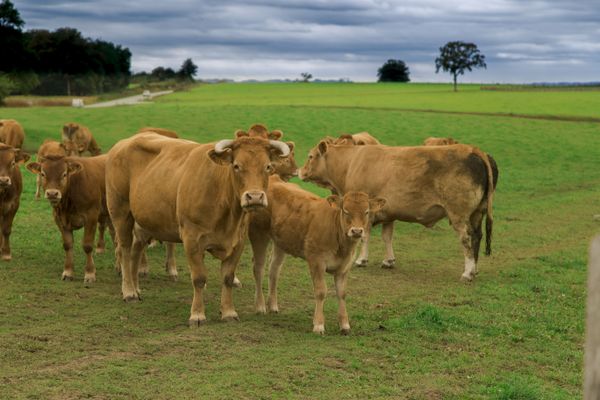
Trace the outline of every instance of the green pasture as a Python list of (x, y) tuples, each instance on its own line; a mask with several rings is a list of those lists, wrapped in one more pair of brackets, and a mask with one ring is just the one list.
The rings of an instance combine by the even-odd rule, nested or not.
[[(72, 120), (89, 126), (104, 150), (144, 125), (175, 129), (182, 137), (203, 142), (232, 137), (234, 130), (259, 122), (283, 131), (286, 139), (297, 143), (296, 159), (302, 165), (308, 151), (322, 136), (366, 130), (389, 145), (416, 145), (429, 136), (451, 136), (462, 142), (476, 144), (495, 157), (501, 174), (494, 202), (493, 256), (480, 258), (479, 275), (471, 285), (459, 281), (464, 261), (457, 237), (445, 220), (432, 229), (397, 222), (394, 237), (397, 265), (392, 271), (379, 268), (384, 249), (377, 228), (372, 241), (369, 267), (352, 269), (348, 285), (348, 309), (353, 332), (346, 337), (337, 333), (337, 307), (331, 278), (326, 306), (326, 336), (311, 333), (314, 302), (308, 269), (303, 260), (287, 258), (281, 276), (279, 292), (280, 314), (255, 315), (250, 246), (245, 251), (237, 273), (244, 286), (233, 293), (240, 323), (221, 323), (218, 316), (220, 291), (218, 262), (209, 257), (211, 267), (206, 298), (208, 323), (199, 329), (187, 328), (192, 289), (182, 249), (178, 247), (179, 282), (170, 282), (162, 266), (165, 251), (160, 248), (149, 249), (151, 275), (142, 281), (143, 301), (128, 305), (120, 300), (120, 278), (114, 272), (111, 251), (95, 257), (98, 281), (90, 287), (83, 286), (84, 251), (76, 247), (76, 281), (60, 282), (65, 253), (46, 201), (34, 201), (34, 176), (23, 168), (25, 187), (11, 237), (14, 260), (0, 264), (0, 399), (185, 399), (190, 398), (241, 399), (566, 399), (581, 398), (587, 244), (600, 230), (600, 128), (599, 123), (412, 111), (420, 110), (600, 117), (600, 94), (592, 92), (481, 92), (478, 86), (463, 85), (453, 94), (449, 85), (301, 84), (226, 84), (201, 86), (158, 99), (155, 103), (102, 109), (44, 108), (0, 108), (0, 118), (15, 118), (24, 125), (27, 136), (25, 147), (33, 152), (44, 138), (59, 138), (61, 125)], [(302, 186), (325, 196), (326, 192), (304, 182)]]

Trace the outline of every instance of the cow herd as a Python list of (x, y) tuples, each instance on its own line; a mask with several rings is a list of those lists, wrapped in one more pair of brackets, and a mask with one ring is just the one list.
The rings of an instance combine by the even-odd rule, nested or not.
[[(86, 257), (84, 281), (90, 283), (96, 280), (93, 252), (96, 229), (99, 234), (96, 251), (104, 252), (104, 233), (107, 228), (115, 244), (115, 264), (122, 276), (122, 296), (125, 301), (139, 300), (141, 291), (139, 275), (147, 273), (146, 248), (153, 239), (165, 242), (167, 249), (167, 270), (173, 278), (177, 277), (173, 249), (176, 243), (182, 243), (190, 271), (193, 293), (189, 324), (197, 327), (206, 321), (203, 293), (207, 282), (206, 252), (221, 260), (221, 319), (226, 320), (238, 319), (233, 300), (233, 288), (240, 284), (235, 273), (246, 241), (251, 243), (256, 287), (255, 306), (258, 313), (278, 312), (277, 281), (286, 254), (306, 260), (314, 286), (315, 306), (312, 331), (321, 334), (325, 331), (323, 308), (326, 293), (325, 272), (333, 275), (338, 304), (338, 322), (341, 333), (348, 334), (350, 327), (345, 301), (347, 279), (359, 242), (363, 244), (355, 264), (362, 267), (368, 263), (368, 242), (372, 225), (381, 224), (386, 253), (381, 267), (393, 267), (395, 263), (392, 241), (393, 221), (416, 222), (428, 227), (447, 216), (463, 247), (465, 263), (462, 279), (470, 281), (476, 276), (483, 220), (486, 220), (486, 254), (491, 253), (492, 203), (499, 172), (493, 158), (475, 146), (458, 143), (451, 138), (428, 138), (423, 146), (385, 146), (366, 132), (321, 140), (310, 150), (305, 165), (299, 169), (294, 159), (294, 143), (282, 141), (282, 132), (256, 123), (248, 131), (238, 130), (233, 137), (206, 144), (178, 138), (176, 133), (166, 129), (147, 127), (115, 144), (106, 154), (102, 154), (90, 130), (79, 124), (69, 123), (63, 127), (61, 142), (46, 140), (38, 150), (36, 161), (27, 164), (27, 169), (37, 175), (36, 199), (43, 193), (52, 206), (54, 220), (61, 233), (65, 255), (63, 280), (73, 280), (73, 230), (84, 228), (83, 247)], [(0, 120), (0, 223), (2, 231), (1, 256), (5, 261), (11, 258), (9, 237), (22, 190), (22, 178), (18, 165), (27, 161), (30, 156), (21, 151), (24, 135), (22, 127), (15, 120)], [(324, 199), (287, 181), (296, 175), (303, 180), (330, 189), (333, 194)], [(263, 272), (270, 242), (273, 248), (269, 272), (269, 291), (266, 304), (262, 291)]]

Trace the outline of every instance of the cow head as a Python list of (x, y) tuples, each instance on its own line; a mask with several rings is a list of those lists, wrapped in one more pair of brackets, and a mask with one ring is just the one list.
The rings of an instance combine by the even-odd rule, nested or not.
[(308, 157), (303, 167), (299, 171), (298, 175), (302, 180), (312, 182), (323, 187), (330, 188), (331, 186), (327, 180), (326, 155), (328, 148), (331, 144), (331, 142), (328, 138), (320, 141), (318, 145), (309, 151)]
[(11, 177), (13, 174), (14, 169), (17, 169), (19, 164), (21, 164), (29, 159), (30, 155), (21, 151), (21, 150), (8, 145), (0, 144), (0, 192), (12, 186), (13, 183)]
[(233, 140), (222, 140), (215, 144), (214, 149), (209, 151), (208, 155), (213, 162), (231, 168), (233, 180), (233, 185), (240, 198), (240, 204), (243, 209), (249, 210), (268, 206), (266, 192), (269, 177), (274, 171), (273, 163), (283, 157), (289, 157), (290, 149), (286, 143), (273, 140), (269, 140), (259, 137), (247, 137), (243, 136)]
[(48, 155), (43, 161), (30, 163), (26, 166), (30, 171), (41, 176), (41, 181), (45, 194), (45, 198), (54, 206), (58, 205), (68, 189), (71, 176), (80, 172), (83, 168), (82, 164), (69, 158), (53, 155)]
[(385, 205), (386, 200), (382, 198), (370, 198), (366, 193), (351, 191), (346, 194), (341, 198), (337, 195), (330, 195), (327, 199), (331, 206), (339, 209), (340, 215), (340, 221), (342, 230), (349, 238), (357, 240), (365, 237), (367, 231), (370, 223), (370, 215), (379, 211)]

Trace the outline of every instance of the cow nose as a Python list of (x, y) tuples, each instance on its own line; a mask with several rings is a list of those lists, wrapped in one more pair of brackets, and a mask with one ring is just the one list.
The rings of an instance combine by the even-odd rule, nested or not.
[(45, 197), (49, 200), (56, 200), (60, 199), (61, 195), (60, 191), (55, 189), (47, 189), (45, 192)]
[(299, 169), (296, 169), (292, 174), (292, 176), (298, 176), (298, 177), (300, 176)]
[(304, 180), (304, 175), (302, 171), (302, 169), (298, 169), (297, 171), (297, 175), (300, 180)]
[(352, 227), (350, 230), (350, 236), (357, 237), (362, 237), (365, 229), (361, 228)]
[(265, 192), (261, 191), (248, 191), (243, 194), (242, 199), (242, 207), (267, 206), (267, 200)]
[(6, 176), (1, 176), (0, 179), (0, 186), (5, 186), (3, 187), (9, 186), (11, 185), (11, 181), (10, 177)]

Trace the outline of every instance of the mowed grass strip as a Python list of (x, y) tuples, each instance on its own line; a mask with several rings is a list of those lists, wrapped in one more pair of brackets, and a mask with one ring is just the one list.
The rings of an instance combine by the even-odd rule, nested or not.
[[(397, 222), (394, 239), (398, 267), (391, 271), (378, 268), (384, 253), (377, 227), (372, 241), (369, 267), (352, 269), (348, 286), (348, 309), (353, 332), (347, 338), (337, 334), (337, 307), (331, 278), (326, 306), (326, 337), (317, 337), (310, 331), (314, 299), (306, 262), (288, 257), (282, 271), (279, 294), (281, 312), (277, 315), (254, 315), (251, 251), (247, 246), (238, 271), (244, 286), (233, 294), (241, 323), (220, 323), (218, 313), (220, 292), (218, 263), (209, 257), (209, 279), (206, 297), (208, 324), (194, 331), (186, 326), (193, 291), (180, 245), (177, 250), (180, 281), (171, 283), (163, 269), (164, 249), (149, 249), (151, 273), (142, 283), (143, 302), (125, 305), (120, 298), (120, 278), (114, 273), (112, 251), (95, 257), (99, 281), (87, 289), (83, 284), (83, 251), (76, 247), (76, 281), (60, 282), (64, 255), (59, 233), (51, 218), (51, 207), (44, 201), (33, 201), (34, 177), (26, 170), (24, 195), (12, 234), (13, 262), (0, 264), (0, 398), (243, 398), (572, 399), (581, 396), (587, 242), (598, 230), (600, 172), (598, 168), (600, 124), (370, 110), (329, 109), (321, 106), (297, 108), (278, 105), (235, 104), (243, 94), (231, 93), (229, 106), (225, 95), (214, 104), (198, 100), (197, 90), (147, 105), (92, 110), (64, 108), (0, 109), (1, 117), (21, 120), (27, 133), (26, 146), (33, 149), (46, 137), (59, 138), (61, 125), (72, 120), (89, 126), (104, 149), (146, 125), (173, 128), (184, 137), (202, 142), (231, 137), (234, 130), (259, 122), (284, 131), (286, 139), (296, 141), (298, 162), (303, 164), (307, 152), (323, 135), (368, 130), (386, 144), (417, 145), (427, 136), (452, 136), (464, 143), (475, 143), (493, 155), (500, 168), (500, 181), (495, 199), (493, 256), (480, 258), (480, 273), (472, 285), (459, 282), (463, 266), (462, 251), (455, 234), (445, 220), (432, 229)], [(270, 96), (271, 85), (245, 85), (248, 97)], [(305, 183), (301, 185), (322, 195), (327, 192)]]

